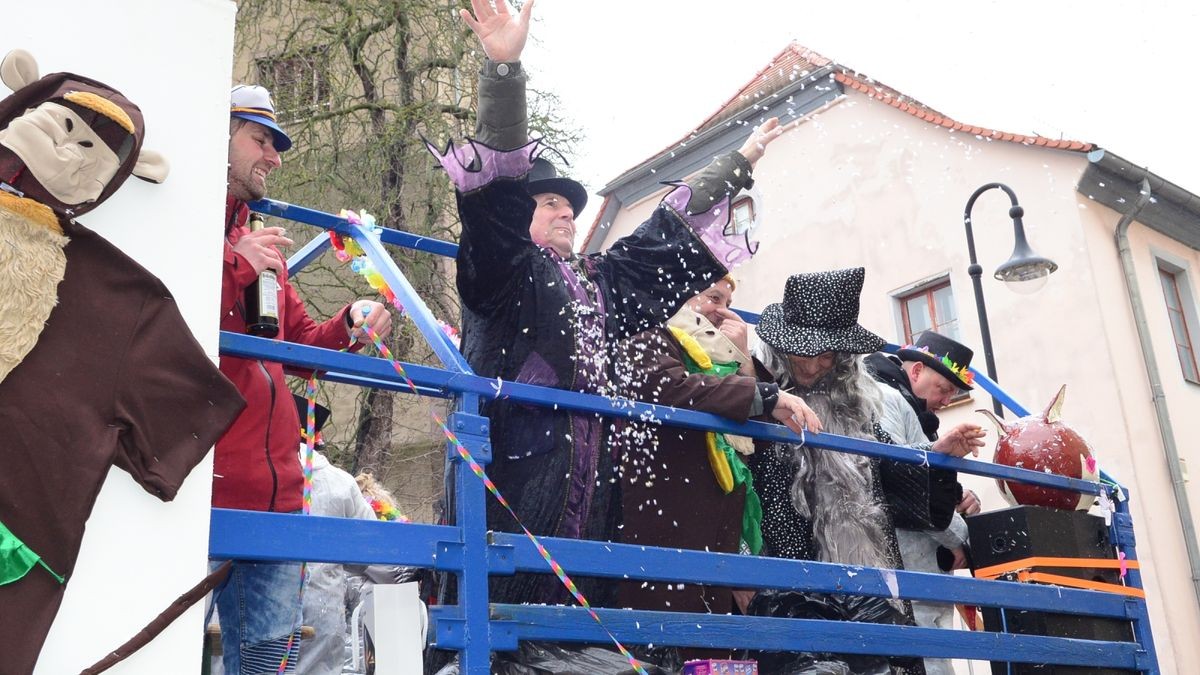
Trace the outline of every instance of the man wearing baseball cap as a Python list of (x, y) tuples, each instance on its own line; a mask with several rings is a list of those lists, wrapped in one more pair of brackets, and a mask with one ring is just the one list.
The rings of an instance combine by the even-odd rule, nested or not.
[[(229, 155), (220, 327), (224, 332), (247, 333), (246, 290), (268, 268), (276, 271), (278, 290), (278, 332), (276, 339), (337, 350), (356, 338), (356, 347), (370, 342), (361, 326), (368, 325), (383, 337), (391, 331), (391, 317), (380, 302), (360, 299), (320, 324), (309, 317), (300, 298), (288, 280), (286, 262), (277, 247), (292, 245), (281, 227), (268, 227), (252, 232), (245, 226), (250, 212), (247, 203), (266, 197), (268, 176), (281, 165), (280, 153), (288, 150), (293, 142), (278, 124), (269, 92), (261, 86), (237, 85), (231, 92)], [(217, 444), (214, 457), (213, 507), (289, 513), (301, 511), (303, 478), (295, 450), (301, 442), (299, 418), (279, 363), (222, 356), (219, 369), (236, 385), (248, 405)], [(267, 672), (294, 673), (299, 649), (301, 564), (234, 561), (229, 580), (217, 595), (225, 672), (232, 675)]]

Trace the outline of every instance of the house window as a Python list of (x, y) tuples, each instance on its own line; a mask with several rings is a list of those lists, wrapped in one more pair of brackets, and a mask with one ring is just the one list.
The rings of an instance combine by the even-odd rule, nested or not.
[(1200, 383), (1200, 377), (1198, 373), (1187, 308), (1189, 296), (1185, 277), (1182, 270), (1167, 269), (1160, 261), (1159, 276), (1178, 357), (1184, 378), (1192, 382)]
[(301, 120), (316, 111), (328, 106), (331, 101), (331, 90), (329, 80), (328, 60), (326, 50), (315, 48), (294, 55), (265, 58), (257, 61), (260, 80), (271, 91), (279, 122)]
[(740, 199), (733, 203), (732, 208), (732, 218), (735, 234), (744, 234), (753, 228), (755, 216), (754, 205), (753, 200), (748, 196)]
[(913, 344), (916, 337), (926, 330), (934, 330), (943, 335), (960, 341), (959, 324), (950, 282), (946, 279), (899, 297), (903, 327), (902, 344)]

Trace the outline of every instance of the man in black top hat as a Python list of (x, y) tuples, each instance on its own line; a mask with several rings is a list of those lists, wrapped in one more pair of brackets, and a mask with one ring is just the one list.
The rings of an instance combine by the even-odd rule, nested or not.
[(972, 389), (973, 374), (969, 368), (974, 351), (960, 343), (929, 329), (919, 335), (915, 344), (903, 346), (894, 356), (881, 352), (867, 356), (866, 362), (876, 379), (898, 390), (920, 418), (923, 430), (930, 441), (936, 440), (939, 421), (934, 413), (945, 407), (959, 394)]
[[(686, 301), (714, 283), (748, 253), (723, 237), (729, 197), (751, 184), (750, 172), (767, 144), (783, 132), (775, 119), (754, 130), (740, 150), (722, 155), (688, 184), (675, 186), (645, 224), (601, 254), (574, 255), (575, 221), (588, 196), (578, 182), (558, 176), (551, 164), (536, 156), (540, 142), (529, 141), (524, 76), (519, 60), (528, 32), (532, 2), (526, 2), (518, 16), (502, 1), (474, 0), (462, 18), (476, 34), (487, 57), (480, 78), (476, 139), (467, 145), (434, 152), (455, 183), (462, 229), (457, 262), (457, 285), (462, 305), (462, 350), (470, 366), (481, 376), (590, 393), (615, 394), (609, 355), (619, 341), (668, 319)], [(483, 406), (491, 422), (493, 460), (487, 472), (523, 522), (534, 534), (608, 540), (615, 535), (618, 508), (616, 466), (604, 443), (610, 422), (591, 415), (520, 404), (504, 399), (502, 383), (499, 397)], [(558, 602), (569, 597), (552, 576), (519, 575), (491, 579), (493, 602)], [(496, 530), (519, 531), (515, 522), (493, 499), (488, 501), (488, 526)], [(603, 603), (606, 590), (582, 584), (593, 603)]]
[[(939, 419), (934, 412), (943, 408), (962, 392), (972, 390), (973, 374), (969, 368), (973, 353), (971, 349), (950, 338), (930, 330), (919, 335), (914, 344), (904, 346), (894, 355), (878, 352), (867, 357), (865, 361), (876, 380), (898, 391), (918, 416), (924, 436), (931, 441), (938, 439)], [(954, 482), (953, 488), (960, 497), (949, 526), (943, 530), (929, 531), (898, 529), (897, 538), (905, 568), (914, 571), (948, 573), (965, 566), (966, 525), (962, 516), (980, 512), (980, 503), (974, 492)], [(953, 606), (943, 603), (913, 602), (914, 618), (919, 626), (952, 629)], [(928, 675), (951, 675), (953, 671), (948, 659), (928, 658), (924, 660)], [(908, 443), (920, 439), (903, 439)]]

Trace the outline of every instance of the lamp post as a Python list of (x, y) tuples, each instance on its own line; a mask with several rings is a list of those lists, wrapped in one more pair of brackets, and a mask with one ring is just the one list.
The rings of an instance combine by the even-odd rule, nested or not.
[[(977, 261), (972, 228), (971, 212), (977, 198), (986, 191), (996, 188), (1003, 190), (1010, 197), (1011, 205), (1009, 215), (1013, 222), (1015, 243), (1011, 258), (996, 269), (993, 277), (1006, 283), (1009, 288), (1019, 293), (1032, 293), (1044, 286), (1048, 278), (1058, 267), (1054, 261), (1036, 255), (1031, 249), (1027, 241), (1022, 220), (1024, 210), (1018, 203), (1017, 197), (1011, 188), (1001, 183), (993, 182), (980, 187), (970, 197), (964, 210), (964, 217), (970, 264), (968, 272), (972, 279), (988, 377), (994, 382), (998, 381), (981, 281), (982, 268)], [(993, 395), (993, 409), (997, 416), (1003, 417), (1002, 404)]]

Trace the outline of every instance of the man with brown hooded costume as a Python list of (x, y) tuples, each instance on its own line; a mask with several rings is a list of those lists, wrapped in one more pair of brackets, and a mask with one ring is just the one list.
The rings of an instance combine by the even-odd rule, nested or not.
[[(754, 442), (748, 437), (638, 422), (621, 425), (611, 441), (621, 461), (622, 512), (621, 541), (625, 543), (715, 552), (760, 554), (762, 509), (745, 461), (754, 451)], [(775, 383), (758, 381), (747, 344), (749, 326), (730, 308), (735, 285), (728, 275), (690, 300), (664, 325), (637, 334), (623, 345), (619, 379), (630, 398), (720, 415), (740, 423), (759, 416), (783, 423), (797, 433), (820, 430), (820, 422), (799, 397), (780, 391)], [(731, 587), (649, 581), (622, 581), (617, 606), (636, 609), (721, 614), (734, 612), (734, 593)], [(729, 650), (667, 649), (662, 657), (670, 659), (677, 650), (682, 660), (729, 657)]]
[(62, 72), (38, 79), (37, 66), (26, 52), (13, 52), (0, 65), (0, 76), (16, 92), (0, 103), (0, 236), (6, 243), (0, 267), (0, 422), (7, 436), (0, 448), (0, 617), (0, 655), (5, 673), (30, 673), (63, 597), (64, 583), (72, 576), (86, 521), (111, 464), (123, 468), (151, 494), (168, 501), (245, 403), (234, 388), (220, 373), (191, 334), (170, 293), (157, 278), (111, 244), (73, 219), (105, 201), (131, 174), (158, 182), (166, 176), (165, 161), (141, 148), (144, 130), (140, 109), (114, 89), (85, 77)]

